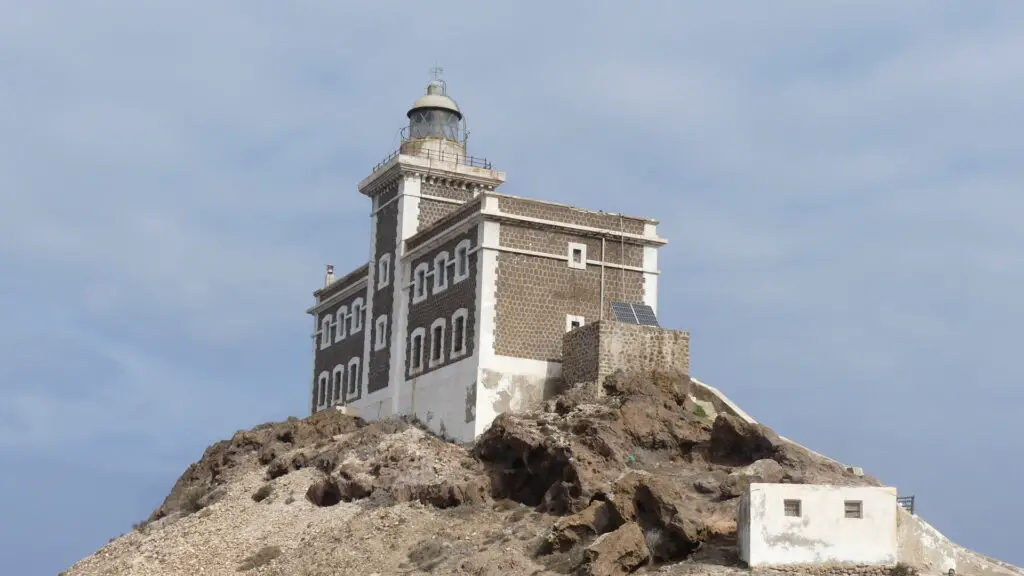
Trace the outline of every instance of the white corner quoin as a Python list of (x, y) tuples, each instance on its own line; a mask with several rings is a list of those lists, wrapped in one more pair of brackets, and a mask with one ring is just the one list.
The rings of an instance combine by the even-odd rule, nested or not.
[(897, 562), (898, 547), (897, 532), (897, 489), (890, 487), (851, 487), (827, 485), (752, 483), (742, 497), (738, 508), (737, 531), (740, 558), (750, 566), (792, 565), (838, 563), (877, 565), (891, 565)]

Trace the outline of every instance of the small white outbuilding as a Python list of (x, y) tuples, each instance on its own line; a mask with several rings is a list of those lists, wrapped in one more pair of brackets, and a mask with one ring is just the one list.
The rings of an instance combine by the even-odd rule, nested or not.
[(897, 526), (897, 489), (889, 487), (850, 487), (829, 485), (752, 483), (742, 496), (738, 508), (737, 533), (740, 558), (750, 566), (797, 565), (834, 563), (892, 565), (897, 562), (898, 549)]

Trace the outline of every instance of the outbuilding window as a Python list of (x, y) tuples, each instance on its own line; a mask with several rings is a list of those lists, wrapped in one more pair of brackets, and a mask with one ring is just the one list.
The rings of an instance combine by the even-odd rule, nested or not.
[(802, 517), (801, 500), (791, 499), (786, 499), (784, 502), (784, 515), (788, 517)]

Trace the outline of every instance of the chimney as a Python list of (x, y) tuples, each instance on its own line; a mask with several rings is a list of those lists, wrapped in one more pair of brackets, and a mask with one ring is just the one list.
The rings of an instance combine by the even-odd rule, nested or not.
[(325, 288), (334, 282), (335, 278), (334, 277), (334, 269), (333, 265), (328, 264), (326, 267), (326, 273), (324, 279), (324, 286)]

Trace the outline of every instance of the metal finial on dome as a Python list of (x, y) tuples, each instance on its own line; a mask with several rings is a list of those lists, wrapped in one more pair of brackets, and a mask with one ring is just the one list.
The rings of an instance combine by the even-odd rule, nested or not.
[(435, 65), (430, 71), (432, 80), (441, 80), (444, 69), (438, 66), (435, 61)]

